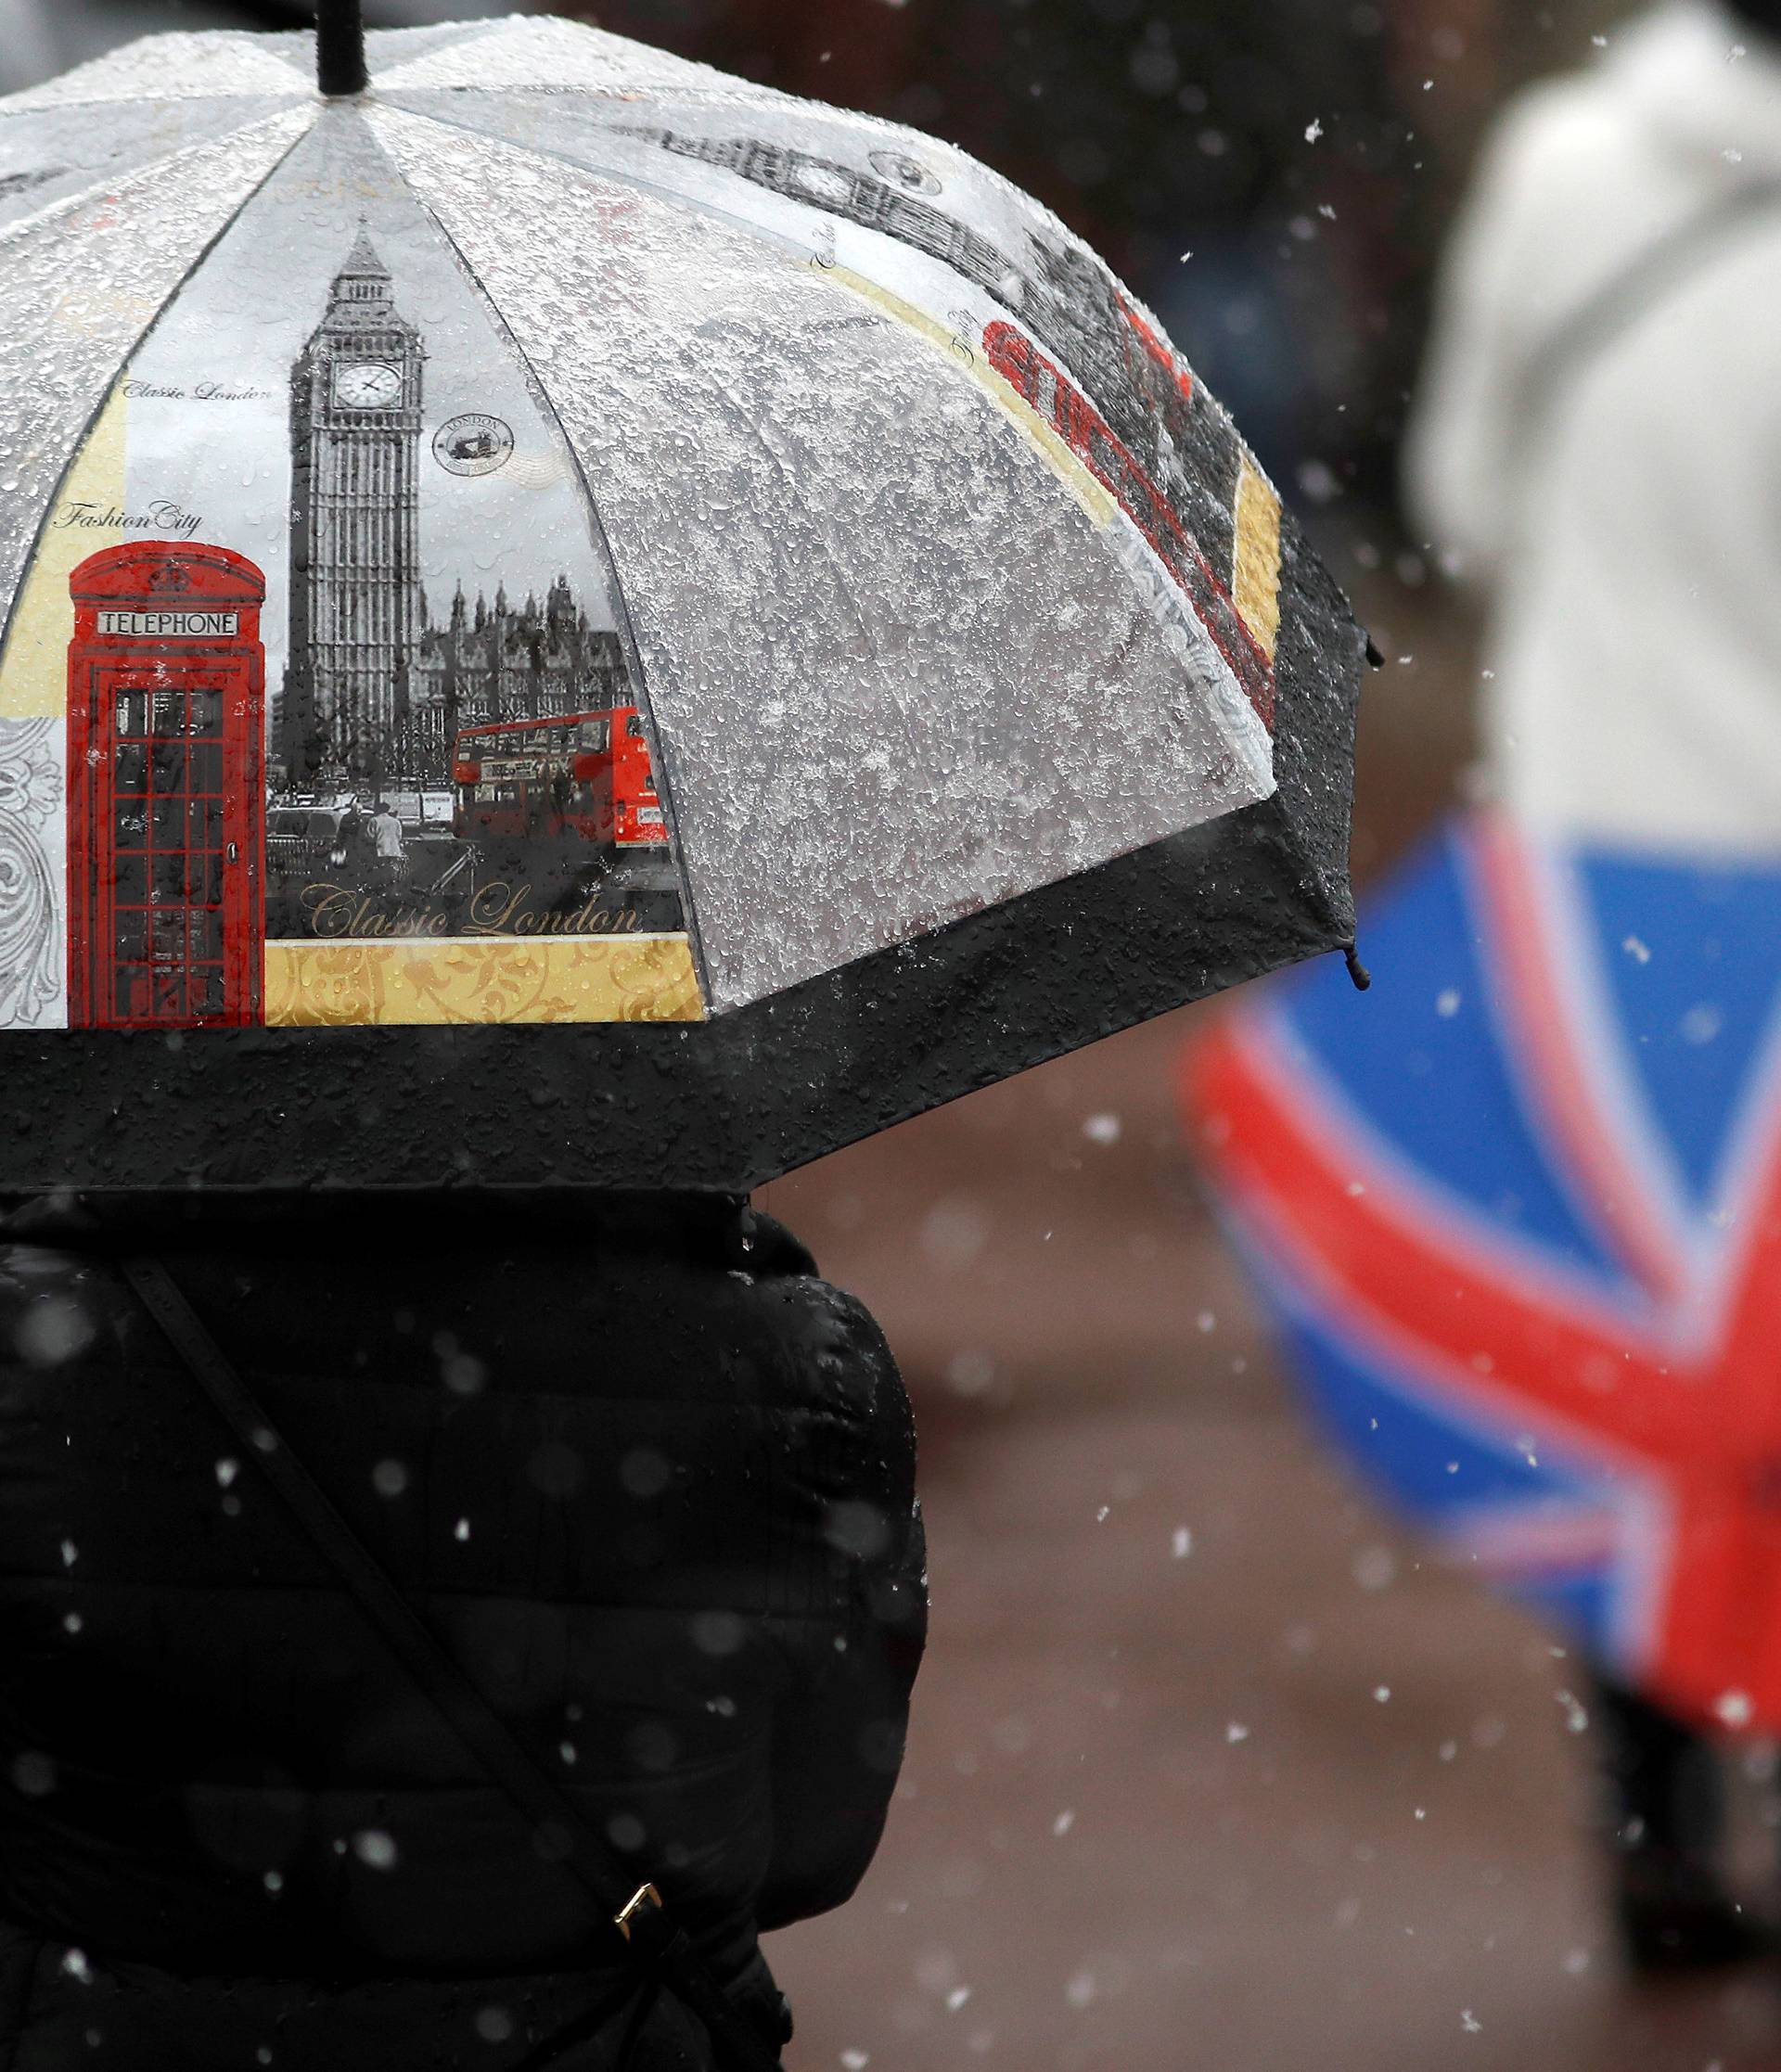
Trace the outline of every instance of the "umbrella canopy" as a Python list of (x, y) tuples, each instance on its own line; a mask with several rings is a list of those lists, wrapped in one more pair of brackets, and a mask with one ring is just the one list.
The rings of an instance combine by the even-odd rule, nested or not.
[[(468, 1179), (744, 1185), (949, 1096), (1255, 972), (1352, 939), (1345, 871), (1352, 708), (1364, 642), (1259, 466), (1147, 313), (1054, 218), (966, 157), (920, 134), (771, 93), (580, 25), (521, 18), (373, 35), (369, 94), (322, 98), (306, 36), (152, 38), (0, 105), (0, 1029), (17, 1119), (0, 1184)], [(96, 1102), (131, 1126), (96, 1133)]]
[(1685, 1716), (1726, 1726), (1781, 1730), (1781, 867), (1551, 846), (1486, 818), (1453, 827), (1381, 894), (1365, 916), (1382, 982), (1362, 1015), (1318, 978), (1285, 985), (1259, 1011), (1236, 1015), (1185, 1061), (1189, 1111), (1231, 1217), (1285, 1326), (1293, 1362), (1326, 1429), (1382, 1493), (1469, 1567), (1566, 1625), (1596, 1662)]

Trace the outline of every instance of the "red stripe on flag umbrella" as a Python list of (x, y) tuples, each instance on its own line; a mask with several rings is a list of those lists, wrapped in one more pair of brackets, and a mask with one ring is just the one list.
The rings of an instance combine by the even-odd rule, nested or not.
[(1457, 1227), (1451, 1210), (1408, 1169), (1381, 1157), (1378, 1141), (1346, 1122), (1339, 1098), (1305, 1099), (1301, 1068), (1286, 1065), (1262, 1030), (1223, 1030), (1189, 1054), (1183, 1085), (1196, 1130), (1238, 1215), (1315, 1310), (1343, 1316), (1356, 1338), (1390, 1346), (1390, 1361), (1437, 1379), (1441, 1394), (1476, 1407), (1481, 1422), (1528, 1434), (1532, 1443), (1608, 1459), (1666, 1497), (1640, 1658), (1625, 1666), (1681, 1713), (1724, 1724), (1773, 1728), (1781, 1719), (1781, 1509), (1775, 1500), (1781, 1409), (1764, 1354), (1781, 1324), (1781, 1115), (1772, 1115), (1749, 1199), (1703, 1311), (1619, 1307)]

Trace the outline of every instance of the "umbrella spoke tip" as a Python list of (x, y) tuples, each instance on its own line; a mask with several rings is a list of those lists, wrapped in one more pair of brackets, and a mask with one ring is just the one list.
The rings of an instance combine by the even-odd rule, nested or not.
[(1354, 942), (1344, 947), (1344, 956), (1349, 975), (1355, 990), (1363, 992), (1369, 990), (1372, 982), (1369, 971), (1360, 959)]

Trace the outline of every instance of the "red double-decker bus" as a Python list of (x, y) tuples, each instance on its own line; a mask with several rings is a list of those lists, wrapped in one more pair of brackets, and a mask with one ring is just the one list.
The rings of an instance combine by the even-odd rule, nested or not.
[(455, 742), (454, 833), (460, 838), (506, 847), (535, 842), (587, 843), (612, 859), (633, 857), (644, 862), (667, 855), (668, 830), (640, 715), (636, 707), (622, 706), (549, 718), (488, 723), (460, 730)]

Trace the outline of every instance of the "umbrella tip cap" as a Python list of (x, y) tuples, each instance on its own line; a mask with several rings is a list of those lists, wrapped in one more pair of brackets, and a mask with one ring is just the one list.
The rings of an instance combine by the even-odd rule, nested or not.
[(1344, 953), (1348, 972), (1356, 991), (1365, 991), (1369, 989), (1372, 981), (1368, 969), (1360, 960), (1355, 944), (1352, 943), (1345, 947)]
[(322, 96), (330, 98), (352, 97), (364, 92), (368, 83), (361, 0), (315, 0), (317, 83)]

